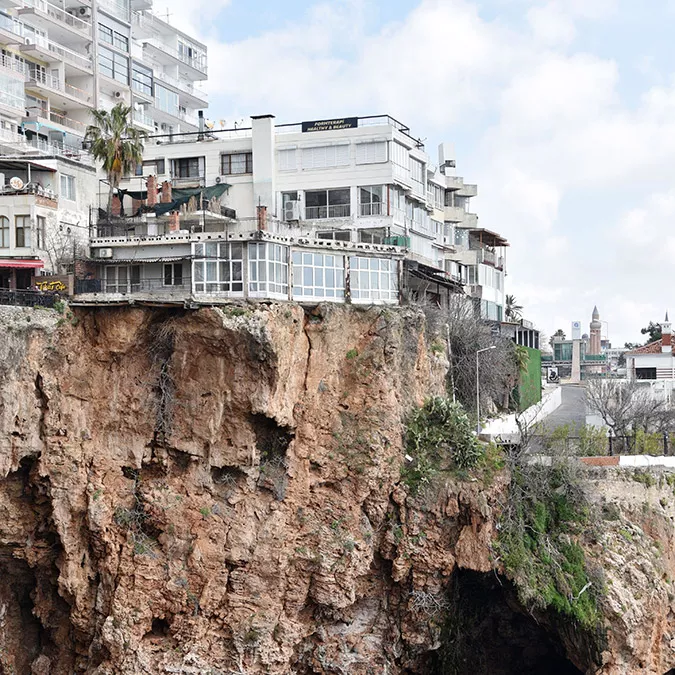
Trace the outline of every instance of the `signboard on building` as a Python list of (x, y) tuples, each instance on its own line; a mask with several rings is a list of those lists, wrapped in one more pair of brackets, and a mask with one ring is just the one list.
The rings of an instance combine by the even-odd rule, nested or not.
[(302, 133), (307, 132), (330, 131), (336, 130), (358, 128), (358, 117), (351, 117), (349, 118), (344, 118), (316, 121), (302, 122)]
[(572, 340), (577, 340), (581, 339), (581, 322), (579, 321), (573, 321), (572, 324)]

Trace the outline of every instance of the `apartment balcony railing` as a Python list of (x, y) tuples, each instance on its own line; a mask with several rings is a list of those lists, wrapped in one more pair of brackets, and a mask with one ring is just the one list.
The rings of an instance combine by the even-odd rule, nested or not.
[(91, 34), (91, 22), (73, 15), (45, 0), (23, 0), (24, 6), (29, 8), (33, 8), (48, 15), (51, 19), (85, 34)]
[[(159, 292), (167, 294), (179, 293), (184, 294), (191, 291), (192, 286), (190, 277), (184, 277), (174, 283), (167, 284), (165, 277), (155, 277), (136, 280), (116, 281), (108, 281), (104, 279), (94, 279), (76, 280), (75, 287), (75, 294), (96, 293), (131, 294), (145, 292)], [(110, 261), (113, 265), (115, 261)]]
[(376, 203), (364, 203), (360, 204), (360, 216), (379, 216), (383, 214), (383, 205), (380, 201)]
[[(6, 91), (0, 90), (0, 103), (17, 110), (25, 110), (25, 96), (18, 95), (10, 91)], [(21, 87), (24, 85), (20, 85)]]
[(19, 61), (11, 55), (0, 54), (0, 67), (3, 70), (8, 71), (19, 74), (25, 77), (26, 73), (26, 69), (24, 61)]
[(197, 116), (188, 114), (189, 113), (180, 110), (178, 115), (180, 119), (193, 126), (198, 126), (199, 122)]
[(14, 131), (10, 129), (0, 128), (0, 143), (5, 144), (17, 145), (21, 145), (25, 144), (25, 136)]
[(171, 182), (173, 187), (188, 187), (197, 186), (201, 187), (205, 186), (205, 176), (194, 176), (192, 177), (173, 177)]
[(104, 10), (108, 11), (117, 17), (129, 23), (130, 11), (129, 3), (119, 0), (99, 0), (99, 4)]
[(192, 84), (187, 82), (182, 82), (175, 78), (161, 71), (154, 73), (154, 78), (160, 80), (181, 91), (184, 91), (194, 96), (203, 100), (208, 100), (207, 94)]
[(71, 96), (85, 103), (91, 103), (92, 98), (91, 94), (72, 85), (66, 82), (65, 85), (64, 91)]
[(149, 116), (144, 113), (137, 110), (133, 110), (133, 121), (145, 126), (154, 127), (154, 120)]
[(75, 66), (89, 70), (93, 70), (92, 60), (89, 58), (75, 52), (51, 40), (48, 40), (48, 47), (49, 51), (59, 56), (63, 60), (70, 63)]
[(143, 44), (149, 45), (170, 56), (179, 60), (187, 65), (204, 74), (207, 74), (207, 66), (205, 62), (206, 57), (204, 54), (197, 57), (191, 57), (184, 52), (164, 44), (160, 40), (150, 39)]
[(305, 219), (310, 220), (317, 219), (340, 218), (349, 217), (351, 213), (350, 205), (330, 205), (328, 206), (305, 207)]
[(86, 133), (87, 125), (77, 120), (72, 119), (53, 111), (49, 111), (49, 118), (51, 121), (70, 128), (83, 136)]
[(59, 91), (64, 91), (64, 88), (59, 79), (51, 75), (42, 70), (30, 70), (28, 77), (28, 82), (38, 84)]

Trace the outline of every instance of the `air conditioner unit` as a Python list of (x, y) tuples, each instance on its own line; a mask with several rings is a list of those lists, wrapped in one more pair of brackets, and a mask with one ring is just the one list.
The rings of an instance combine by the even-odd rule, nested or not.
[(81, 17), (86, 18), (90, 18), (91, 14), (90, 9), (86, 7), (81, 7), (79, 8), (78, 9), (78, 15)]
[(300, 220), (300, 206), (298, 200), (287, 201), (284, 205), (284, 221), (295, 221)]
[(221, 176), (217, 176), (215, 179), (215, 183), (218, 184), (220, 184), (222, 182), (222, 178)]
[(114, 93), (114, 97), (118, 99), (123, 97), (123, 93), (120, 91), (115, 91)]
[(100, 258), (107, 259), (112, 258), (113, 253), (113, 249), (111, 248), (101, 248), (99, 249), (98, 250), (98, 258)]

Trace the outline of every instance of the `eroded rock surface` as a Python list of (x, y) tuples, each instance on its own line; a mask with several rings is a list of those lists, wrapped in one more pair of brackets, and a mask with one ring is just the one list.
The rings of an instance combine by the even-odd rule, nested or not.
[[(493, 497), (476, 485), (448, 485), (440, 495), (412, 510), (399, 484), (402, 459), (402, 420), (412, 405), (443, 389), (447, 363), (429, 347), (423, 314), (417, 310), (323, 307), (307, 316), (299, 306), (286, 305), (183, 311), (133, 308), (82, 310), (65, 319), (52, 312), (3, 308), (0, 315), (6, 334), (1, 350), (0, 423), (4, 432), (0, 460), (0, 658), (6, 672), (65, 673), (217, 672), (276, 673), (396, 673), (412, 667), (441, 639), (434, 608), (457, 564), (480, 570), (490, 569), (486, 544), (494, 532)], [(504, 487), (497, 479), (494, 494)]]

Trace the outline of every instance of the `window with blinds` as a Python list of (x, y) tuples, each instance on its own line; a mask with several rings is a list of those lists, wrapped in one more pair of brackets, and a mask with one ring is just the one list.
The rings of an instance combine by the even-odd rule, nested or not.
[(283, 171), (292, 171), (297, 169), (296, 160), (296, 149), (285, 149), (283, 150), (279, 150), (277, 156), (278, 166), (278, 170)]
[(356, 147), (356, 163), (361, 164), (382, 163), (387, 161), (387, 145), (386, 141), (359, 143)]
[(302, 170), (328, 168), (349, 165), (349, 145), (336, 145), (307, 148), (302, 149)]

